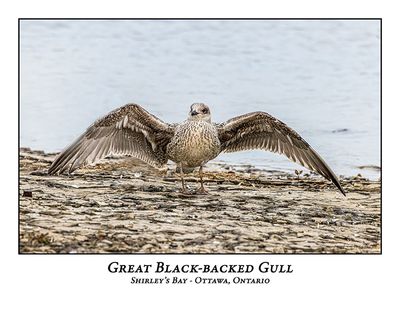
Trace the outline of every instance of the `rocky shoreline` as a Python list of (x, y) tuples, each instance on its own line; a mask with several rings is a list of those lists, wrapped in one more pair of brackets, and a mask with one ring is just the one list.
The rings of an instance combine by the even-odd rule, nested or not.
[[(138, 160), (113, 158), (105, 160), (98, 165), (78, 170), (74, 175), (49, 176), (46, 171), (56, 155), (20, 148), (20, 185), (19, 189), (20, 253), (380, 253), (381, 237), (380, 181), (372, 181), (359, 176), (340, 179), (347, 194), (346, 198), (328, 181), (310, 174), (300, 175), (260, 170), (247, 166), (238, 167), (225, 164), (210, 163), (205, 170), (205, 182), (210, 195), (184, 195), (179, 192), (180, 180), (172, 164), (167, 171), (158, 171)], [(198, 186), (196, 173), (187, 175), (186, 180), (193, 189)]]

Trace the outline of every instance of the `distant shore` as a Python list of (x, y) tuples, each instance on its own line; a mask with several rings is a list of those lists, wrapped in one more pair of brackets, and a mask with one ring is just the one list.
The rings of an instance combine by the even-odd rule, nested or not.
[[(107, 159), (95, 166), (79, 169), (73, 175), (49, 176), (46, 171), (56, 155), (20, 148), (20, 203), (19, 207), (20, 225), (20, 253), (103, 253), (107, 252), (144, 253), (357, 253), (380, 253), (381, 226), (380, 197), (381, 183), (357, 176), (340, 179), (348, 197), (342, 196), (336, 187), (321, 177), (306, 173), (300, 175), (256, 169), (249, 165), (239, 167), (226, 164), (207, 164), (205, 182), (210, 195), (184, 195), (179, 192), (180, 180), (172, 164), (167, 171), (159, 171), (135, 159), (130, 158), (123, 160), (116, 158)], [(198, 185), (198, 176), (196, 172), (186, 176), (189, 186), (195, 189)]]

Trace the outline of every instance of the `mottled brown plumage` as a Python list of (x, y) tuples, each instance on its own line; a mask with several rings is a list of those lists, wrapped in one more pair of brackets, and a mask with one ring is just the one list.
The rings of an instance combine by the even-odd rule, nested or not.
[(334, 183), (345, 196), (345, 194), (336, 176), (323, 160), (300, 135), (279, 120), (264, 112), (255, 112), (239, 116), (220, 124), (211, 123), (211, 114), (208, 106), (202, 103), (196, 103), (191, 105), (188, 119), (180, 124), (168, 124), (149, 113), (137, 104), (129, 104), (113, 111), (96, 122), (70, 146), (63, 151), (55, 160), (49, 170), (50, 174), (61, 173), (66, 171), (70, 173), (83, 165), (94, 163), (100, 159), (112, 154), (130, 155), (140, 159), (155, 167), (162, 167), (170, 160), (175, 162), (180, 169), (182, 180), (182, 191), (187, 192), (183, 177), (183, 168), (200, 167), (201, 186), (198, 192), (205, 193), (202, 178), (202, 169), (204, 164), (218, 156), (222, 152), (231, 152), (254, 149), (262, 149), (286, 155), (289, 159), (309, 169), (318, 173)]

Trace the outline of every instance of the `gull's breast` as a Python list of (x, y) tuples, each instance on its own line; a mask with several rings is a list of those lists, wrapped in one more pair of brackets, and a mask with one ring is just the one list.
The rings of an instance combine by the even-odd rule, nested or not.
[(182, 162), (185, 166), (192, 167), (199, 166), (216, 157), (220, 152), (220, 143), (217, 130), (213, 124), (202, 121), (185, 121), (177, 127), (174, 135), (167, 147), (167, 154), (171, 160), (177, 163)]

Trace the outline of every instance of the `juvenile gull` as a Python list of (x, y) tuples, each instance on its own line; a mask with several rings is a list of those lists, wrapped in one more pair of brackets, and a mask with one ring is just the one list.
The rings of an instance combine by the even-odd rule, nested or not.
[(324, 161), (300, 135), (279, 120), (264, 112), (254, 112), (235, 117), (223, 123), (217, 124), (211, 122), (211, 115), (209, 107), (203, 103), (193, 103), (190, 108), (188, 119), (179, 124), (168, 124), (148, 112), (137, 104), (128, 104), (113, 111), (98, 120), (87, 129), (73, 144), (68, 147), (55, 159), (49, 170), (49, 174), (53, 174), (66, 172), (70, 173), (84, 165), (94, 163), (103, 158), (112, 154), (133, 156), (157, 168), (164, 167), (168, 160), (175, 162), (180, 170), (182, 186), (182, 191), (188, 194), (183, 175), (183, 169), (199, 167), (200, 183), (199, 193), (206, 193), (203, 183), (203, 166), (222, 152), (233, 152), (254, 149), (261, 149), (285, 155), (291, 160), (321, 175), (334, 183), (344, 196), (345, 193), (337, 177)]

